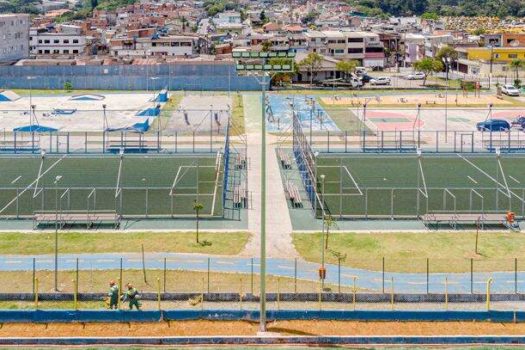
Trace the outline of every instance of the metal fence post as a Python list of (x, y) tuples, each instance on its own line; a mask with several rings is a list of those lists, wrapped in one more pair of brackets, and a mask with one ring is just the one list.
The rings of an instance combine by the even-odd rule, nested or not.
[(295, 258), (294, 261), (294, 292), (296, 295), (297, 291), (297, 258)]
[(166, 293), (166, 289), (167, 273), (167, 260), (165, 256), (163, 263), (163, 292)]
[(36, 270), (36, 258), (33, 258), (32, 261), (32, 293), (35, 294), (35, 288)]
[(429, 294), (429, 258), (426, 258), (426, 293)]
[(208, 257), (207, 262), (207, 292), (209, 295), (210, 291), (210, 272), (211, 258)]
[(341, 260), (339, 257), (338, 262), (338, 293), (341, 293)]
[(77, 284), (76, 285), (77, 288), (76, 293), (78, 294), (79, 275), (79, 260), (80, 259), (76, 258), (76, 268), (75, 279)]
[(384, 295), (385, 291), (385, 259), (386, 258), (382, 257), (382, 292)]
[(254, 292), (254, 260), (255, 259), (251, 258), (251, 271), (250, 275), (251, 281), (251, 293), (253, 296)]
[(518, 292), (518, 260), (516, 257), (514, 260), (514, 284), (515, 294), (519, 293)]
[(473, 294), (473, 266), (474, 262), (472, 257), (470, 260), (470, 284), (471, 294)]

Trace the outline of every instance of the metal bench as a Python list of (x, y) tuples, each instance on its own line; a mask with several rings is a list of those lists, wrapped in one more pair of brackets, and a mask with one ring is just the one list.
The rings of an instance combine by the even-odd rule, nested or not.
[(291, 161), (289, 156), (280, 148), (277, 151), (280, 162), (283, 169), (291, 169)]
[(505, 217), (505, 213), (472, 213), (450, 212), (434, 212), (423, 215), (421, 218), (425, 224), (434, 224), (438, 226), (443, 223), (445, 223), (454, 228), (456, 228), (458, 224), (474, 225), (479, 224), (482, 228), (486, 225), (500, 225), (508, 227)]
[(58, 225), (59, 228), (63, 228), (67, 224), (85, 224), (88, 229), (91, 228), (97, 224), (112, 224), (114, 228), (120, 227), (121, 217), (116, 211), (59, 211), (58, 213), (54, 211), (39, 211), (34, 213), (33, 218), (33, 227), (35, 228), (41, 225), (47, 226)]
[(293, 207), (296, 208), (302, 208), (303, 206), (302, 200), (301, 196), (297, 187), (294, 183), (289, 181), (286, 185), (286, 191)]

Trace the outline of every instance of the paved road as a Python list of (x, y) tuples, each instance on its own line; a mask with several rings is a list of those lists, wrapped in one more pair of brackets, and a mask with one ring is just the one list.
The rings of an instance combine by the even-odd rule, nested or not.
[[(64, 254), (59, 256), (59, 270), (74, 270), (78, 257), (80, 270), (96, 270), (119, 269), (121, 257), (124, 269), (142, 269), (141, 254), (108, 254)], [(146, 269), (163, 269), (165, 257), (167, 269), (177, 269), (199, 271), (206, 271), (208, 267), (208, 257), (202, 255), (170, 253), (153, 253), (145, 255)], [(318, 264), (297, 260), (297, 271), (294, 259), (268, 258), (267, 263), (267, 270), (269, 275), (293, 278), (296, 273), (298, 279), (316, 281), (318, 277)], [(391, 278), (394, 278), (394, 289), (396, 293), (427, 293), (427, 278), (425, 273), (392, 273), (386, 272), (384, 276), (386, 293), (391, 291)], [(471, 289), (471, 273), (433, 273), (429, 275), (429, 293), (444, 293), (445, 288), (444, 281), (448, 276), (448, 292), (453, 293), (469, 293)], [(383, 287), (383, 275), (381, 271), (371, 271), (347, 267), (341, 267), (341, 285), (346, 286), (352, 286), (353, 276), (357, 276), (357, 287), (377, 291), (381, 291)], [(513, 293), (515, 286), (515, 272), (498, 272), (496, 273), (473, 273), (473, 288), (475, 293), (485, 293), (487, 278), (492, 277), (494, 281), (492, 291), (502, 293)], [(253, 268), (255, 274), (259, 269), (258, 259), (253, 259), (253, 266), (251, 258), (235, 258), (210, 256), (210, 270), (216, 272), (245, 273), (249, 274)], [(0, 256), (0, 271), (27, 271), (32, 269), (33, 257), (29, 256)], [(37, 270), (54, 270), (54, 255), (40, 255), (35, 257)], [(327, 264), (327, 283), (338, 284), (338, 265)], [(525, 292), (525, 272), (517, 272), (517, 286), (519, 292)]]

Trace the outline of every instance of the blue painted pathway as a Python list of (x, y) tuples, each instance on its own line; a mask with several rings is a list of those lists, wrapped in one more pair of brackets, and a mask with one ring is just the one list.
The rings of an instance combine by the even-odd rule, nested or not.
[[(448, 293), (471, 293), (471, 284), (474, 293), (485, 293), (487, 279), (493, 277), (492, 292), (497, 293), (512, 293), (525, 291), (525, 272), (517, 271), (488, 273), (482, 272), (474, 272), (472, 280), (470, 272), (466, 273), (430, 273), (428, 280), (428, 288), (430, 293), (445, 293), (445, 277), (448, 277)], [(259, 260), (247, 258), (233, 257), (208, 256), (193, 254), (167, 253), (147, 253), (145, 259), (147, 269), (164, 269), (164, 258), (168, 270), (207, 271), (209, 258), (210, 271), (215, 272), (244, 273), (249, 274), (253, 270), (256, 275), (259, 269)], [(399, 293), (427, 293), (427, 275), (423, 273), (397, 273), (385, 272), (384, 277), (382, 271), (374, 271), (342, 266), (340, 276), (342, 286), (353, 286), (353, 276), (357, 277), (356, 284), (358, 288), (382, 292), (384, 283), (385, 292), (391, 292), (391, 278), (394, 278), (394, 292)], [(121, 260), (124, 269), (142, 269), (142, 260), (140, 254), (124, 254), (100, 253), (98, 254), (60, 254), (58, 266), (59, 270), (75, 270), (77, 257), (80, 270), (96, 270), (119, 269)], [(267, 273), (270, 275), (293, 278), (296, 274), (298, 279), (317, 281), (319, 264), (297, 260), (297, 270), (293, 259), (267, 258)], [(37, 270), (54, 270), (54, 255), (25, 256), (17, 255), (1, 255), (0, 260), (0, 271), (30, 271), (33, 267), (33, 258), (35, 258)], [(338, 265), (327, 264), (327, 284), (338, 284)]]

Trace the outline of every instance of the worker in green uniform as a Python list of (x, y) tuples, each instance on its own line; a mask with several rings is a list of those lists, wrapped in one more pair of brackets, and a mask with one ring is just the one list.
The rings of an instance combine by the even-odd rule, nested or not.
[(129, 309), (132, 310), (134, 305), (138, 311), (140, 309), (141, 304), (140, 306), (139, 300), (140, 296), (136, 288), (133, 287), (132, 284), (128, 283), (127, 286), (128, 290), (126, 292), (123, 296), (123, 301), (128, 301), (129, 303)]
[(108, 293), (109, 309), (118, 309), (119, 288), (113, 280), (109, 282), (109, 284), (110, 288)]

